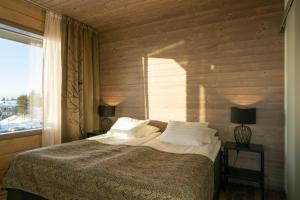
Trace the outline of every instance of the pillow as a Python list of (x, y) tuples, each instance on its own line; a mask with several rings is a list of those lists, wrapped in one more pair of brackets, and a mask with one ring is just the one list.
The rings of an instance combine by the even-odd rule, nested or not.
[(145, 137), (151, 134), (159, 131), (160, 129), (156, 127), (148, 125), (140, 125), (132, 129), (128, 130), (111, 129), (108, 133), (109, 134), (120, 139), (125, 139), (138, 138)]
[(218, 132), (214, 129), (208, 128), (209, 127), (205, 127), (202, 125), (204, 124), (187, 122), (187, 123), (183, 122), (169, 121), (169, 122), (166, 129), (162, 134), (160, 137), (160, 141), (179, 145), (194, 146), (200, 146), (204, 144), (211, 143), (213, 142), (214, 135)]
[(114, 130), (110, 130), (106, 133), (111, 135), (112, 135), (112, 136), (117, 138), (120, 139), (127, 139), (136, 138), (134, 131), (127, 130), (123, 130), (113, 129)]
[(149, 123), (149, 120), (139, 120), (127, 117), (123, 117), (119, 118), (111, 128), (112, 131), (113, 129), (120, 130), (130, 130), (137, 127), (141, 125), (145, 125)]
[(146, 126), (143, 126), (137, 130), (137, 137), (144, 137), (156, 132), (158, 132), (161, 130), (157, 127), (149, 125), (144, 125)]
[(127, 117), (120, 117), (116, 122), (111, 128), (108, 132), (108, 134), (121, 139), (126, 139), (140, 137), (139, 135), (141, 134), (140, 130), (143, 130), (143, 126), (144, 128), (149, 122), (149, 120), (139, 120)]

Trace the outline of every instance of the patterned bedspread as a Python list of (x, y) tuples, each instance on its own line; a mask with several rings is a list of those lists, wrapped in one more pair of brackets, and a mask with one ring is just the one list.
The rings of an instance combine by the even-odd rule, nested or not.
[(211, 160), (204, 156), (192, 154), (176, 154), (159, 151), (149, 147), (140, 146), (110, 145), (90, 140), (82, 140), (64, 144), (41, 148), (18, 154), (11, 164), (3, 180), (2, 188), (14, 188), (35, 194), (50, 200), (94, 200), (98, 199), (131, 200), (137, 199), (142, 200), (161, 200), (166, 199), (179, 200), (208, 200), (213, 199), (213, 187), (214, 189), (213, 164)]

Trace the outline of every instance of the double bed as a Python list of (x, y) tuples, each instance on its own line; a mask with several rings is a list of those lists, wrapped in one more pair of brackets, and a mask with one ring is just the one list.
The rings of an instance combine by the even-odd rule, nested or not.
[[(101, 135), (83, 140), (41, 148), (21, 153), (14, 159), (5, 175), (2, 187), (8, 191), (8, 200), (58, 199), (62, 200), (73, 199), (83, 200), (92, 199), (152, 199), (176, 199), (180, 200), (213, 199), (217, 198), (220, 186), (220, 149), (221, 143), (216, 135), (212, 143), (200, 146), (184, 146), (161, 142), (159, 131), (140, 138), (118, 138), (108, 134)], [(161, 130), (165, 129), (160, 125)]]

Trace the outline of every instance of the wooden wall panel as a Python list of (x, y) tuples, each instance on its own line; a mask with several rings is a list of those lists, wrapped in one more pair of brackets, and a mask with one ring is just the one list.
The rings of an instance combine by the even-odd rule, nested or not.
[(165, 18), (168, 18), (180, 14), (193, 12), (196, 9), (201, 8), (204, 10), (213, 7), (212, 1), (219, 1), (217, 0), (190, 0), (186, 1), (176, 0), (146, 0), (148, 1), (140, 0), (129, 0), (123, 1), (119, 0), (115, 1), (107, 0), (71, 0), (32, 0), (40, 5), (56, 10), (62, 14), (67, 15), (91, 26), (96, 28), (101, 32), (122, 27), (122, 28), (143, 23)]
[(0, 139), (0, 184), (3, 177), (4, 173), (8, 167), (10, 162), (15, 156), (18, 153), (28, 150), (36, 148), (41, 147), (41, 132), (37, 132), (36, 134), (32, 134), (28, 135), (24, 134), (24, 136), (20, 135), (16, 137)]
[[(283, 35), (279, 33), (279, 29), (283, 8), (283, 0), (247, 0), (241, 1), (227, 0), (211, 1), (209, 9), (198, 8), (189, 13), (144, 24), (102, 33), (100, 37), (101, 45), (100, 55), (101, 59), (101, 94), (103, 102), (117, 105), (116, 112), (118, 116), (129, 116), (137, 118), (153, 118), (165, 121), (171, 119), (193, 121), (209, 121), (211, 127), (218, 129), (222, 141), (233, 140), (233, 129), (235, 125), (230, 123), (230, 106), (237, 106), (257, 107), (257, 124), (252, 126), (253, 132), (252, 142), (264, 144), (266, 151), (266, 184), (272, 188), (283, 189), (284, 185), (284, 82), (284, 62)], [(241, 154), (237, 165), (253, 168), (257, 167), (257, 157), (246, 154)]]
[(38, 7), (34, 5), (23, 0), (1, 0), (0, 3), (0, 22), (9, 24), (10, 25), (30, 31), (35, 33), (42, 34), (44, 33), (45, 13), (45, 11)]
[[(35, 33), (43, 35), (44, 31), (45, 13), (42, 9), (34, 5), (23, 0), (0, 0), (0, 22), (6, 24), (29, 31)], [(27, 136), (26, 135), (14, 138), (0, 138), (0, 183), (7, 168), (10, 162), (14, 157), (17, 153), (31, 149), (36, 148), (41, 146), (41, 137), (39, 132), (38, 134)], [(0, 192), (0, 199), (5, 198), (4, 193)]]

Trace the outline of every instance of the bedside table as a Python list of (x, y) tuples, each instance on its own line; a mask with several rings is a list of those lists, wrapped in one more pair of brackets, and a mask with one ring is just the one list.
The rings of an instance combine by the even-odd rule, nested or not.
[(92, 137), (103, 134), (107, 133), (106, 132), (102, 130), (96, 130), (98, 131), (91, 132), (87, 132), (87, 138)]
[[(264, 198), (264, 149), (263, 145), (257, 144), (251, 144), (248, 146), (242, 146), (238, 145), (234, 142), (226, 142), (224, 146), (224, 170), (225, 188), (228, 183), (228, 179), (231, 178), (233, 179), (246, 181), (258, 183), (262, 191), (262, 195), (261, 196), (263, 200)], [(258, 153), (260, 156), (260, 169), (259, 171), (234, 167), (228, 165), (228, 158), (229, 150), (241, 151)]]

